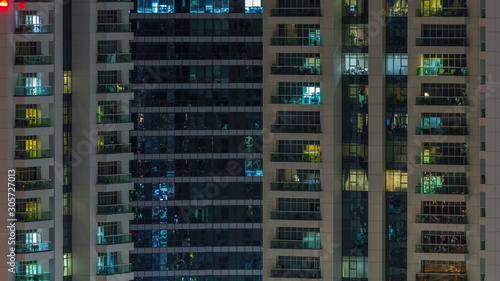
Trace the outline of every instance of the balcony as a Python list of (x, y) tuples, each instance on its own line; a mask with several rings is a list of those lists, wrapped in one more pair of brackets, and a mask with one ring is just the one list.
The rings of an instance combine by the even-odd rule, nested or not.
[(97, 148), (97, 154), (108, 154), (123, 153), (127, 153), (131, 152), (131, 145), (129, 144), (110, 144), (106, 145), (98, 145)]
[(271, 219), (286, 220), (321, 220), (321, 212), (317, 211), (272, 211), (271, 214)]
[(321, 153), (271, 153), (271, 161), (274, 162), (321, 162)]
[(459, 194), (463, 195), (464, 194), (468, 194), (468, 186), (466, 185), (444, 185), (440, 186), (432, 185), (425, 185), (423, 186), (419, 185), (417, 186), (416, 187), (416, 193), (419, 194)]
[(468, 46), (468, 41), (466, 37), (456, 38), (458, 37), (434, 37), (430, 38), (426, 37), (427, 38), (416, 38), (416, 46)]
[(131, 54), (129, 53), (115, 53), (111, 54), (98, 54), (97, 57), (97, 63), (126, 63), (131, 62)]
[(319, 241), (304, 241), (276, 240), (272, 240), (271, 243), (271, 248), (284, 249), (321, 249), (321, 242)]
[(452, 106), (464, 106), (469, 104), (468, 99), (465, 97), (441, 97), (425, 96), (423, 97), (416, 97), (416, 104), (419, 105), (436, 105), (441, 106), (439, 105)]
[(130, 123), (131, 121), (131, 115), (129, 114), (98, 114), (97, 117), (97, 124), (109, 124), (126, 123)]
[(50, 179), (48, 180), (37, 180), (21, 181), (17, 181), (15, 182), (17, 191), (25, 191), (40, 190), (44, 190), (52, 188), (51, 181)]
[(113, 174), (109, 175), (98, 175), (97, 178), (97, 184), (113, 184), (130, 183), (131, 181), (131, 174)]
[(14, 96), (51, 96), (52, 94), (50, 85), (45, 87), (15, 87), (14, 92)]
[(16, 56), (15, 59), (15, 64), (18, 65), (46, 65), (51, 64), (51, 56), (39, 55), (25, 55), (23, 56)]
[(15, 159), (33, 159), (44, 158), (48, 158), (52, 157), (51, 150), (52, 149), (29, 149), (27, 150), (15, 150)]
[(15, 127), (18, 128), (24, 128), (43, 127), (48, 127), (52, 126), (52, 119), (50, 118), (16, 118), (15, 121)]
[(468, 76), (468, 68), (466, 67), (417, 67), (417, 76)]
[(288, 278), (294, 278), (315, 279), (320, 279), (321, 277), (321, 271), (319, 270), (297, 269), (271, 269), (271, 277)]
[(419, 126), (417, 127), (416, 128), (416, 135), (468, 135), (468, 127), (466, 126), (438, 126), (440, 127), (434, 126), (435, 127), (427, 126)]
[(46, 33), (51, 33), (51, 25), (39, 24), (16, 24), (15, 29), (15, 33), (18, 34), (27, 34)]
[(36, 212), (16, 212), (16, 219), (21, 222), (39, 221), (48, 220), (52, 220), (51, 211), (38, 211)]
[(130, 273), (131, 271), (131, 264), (129, 263), (127, 264), (112, 265), (102, 266), (97, 266), (97, 275), (112, 275), (117, 274)]
[(463, 273), (417, 273), (416, 276), (416, 281), (446, 281), (450, 280), (457, 281), (467, 281), (467, 274)]
[(97, 87), (97, 93), (117, 93), (132, 92), (131, 85), (132, 84), (98, 84)]
[(321, 97), (318, 93), (318, 95), (305, 96), (301, 95), (300, 96), (294, 95), (295, 96), (289, 95), (271, 96), (271, 103), (274, 104), (320, 104), (321, 102)]
[(125, 23), (100, 23), (98, 24), (97, 25), (97, 32), (105, 32), (109, 33), (122, 32), (131, 32), (131, 24)]
[(132, 2), (132, 0), (97, 0), (97, 2)]
[(416, 244), (416, 252), (419, 253), (457, 253), (461, 254), (468, 253), (467, 245), (463, 244), (430, 244), (424, 243), (426, 244)]
[(292, 17), (320, 17), (321, 15), (321, 8), (274, 8), (276, 9), (271, 9), (271, 16)]
[(441, 156), (443, 155), (436, 156), (428, 155), (430, 156), (424, 155), (419, 155), (421, 156), (416, 156), (416, 164), (433, 165), (467, 165), (468, 161), (467, 156)]
[(468, 222), (467, 215), (445, 215), (423, 214), (419, 214), (417, 215), (416, 216), (416, 222), (419, 223), (427, 223), (446, 224), (467, 224)]
[(109, 235), (101, 236), (97, 236), (97, 244), (100, 245), (110, 245), (115, 244), (130, 243), (131, 241), (131, 235), (132, 234), (129, 233), (125, 234)]
[(314, 67), (308, 66), (307, 67), (301, 66), (272, 66), (271, 69), (271, 74), (293, 75), (319, 75), (321, 74), (321, 70), (319, 66)]
[(15, 281), (36, 281), (34, 280), (41, 281), (51, 281), (51, 273), (40, 273), (36, 274), (20, 275), (15, 274)]
[(416, 9), (416, 16), (419, 17), (466, 17), (468, 16), (468, 12), (467, 8), (423, 8), (419, 9)]
[(46, 242), (37, 243), (19, 244), (16, 242), (15, 252), (18, 253), (33, 253), (38, 252), (51, 251), (52, 250), (50, 240)]
[(298, 37), (272, 37), (271, 40), (271, 45), (278, 46), (321, 46), (321, 40), (320, 38)]
[(97, 213), (98, 215), (117, 214), (128, 213), (132, 212), (131, 204), (112, 204), (110, 205), (98, 205), (97, 208)]
[(281, 191), (321, 191), (321, 184), (319, 183), (314, 183), (292, 182), (272, 182), (271, 185), (270, 189), (272, 190)]
[(271, 127), (271, 132), (280, 133), (321, 133), (321, 125), (317, 124), (272, 124)]

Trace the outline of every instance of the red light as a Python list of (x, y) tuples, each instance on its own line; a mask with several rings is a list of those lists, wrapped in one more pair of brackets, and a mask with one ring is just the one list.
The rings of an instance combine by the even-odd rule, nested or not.
[(7, 0), (0, 0), (0, 7), (8, 7), (9, 3), (8, 4)]
[(19, 7), (22, 9), (23, 9), (27, 6), (26, 5), (24, 2), (20, 2), (22, 3), (19, 3)]

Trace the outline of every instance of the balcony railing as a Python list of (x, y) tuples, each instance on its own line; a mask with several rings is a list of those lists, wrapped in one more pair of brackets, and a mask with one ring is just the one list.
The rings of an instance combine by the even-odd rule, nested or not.
[(271, 277), (292, 278), (316, 279), (317, 279), (321, 278), (321, 272), (320, 270), (298, 269), (271, 269)]
[(282, 46), (321, 46), (321, 39), (319, 38), (313, 39), (315, 38), (303, 37), (275, 37), (271, 38), (271, 45)]
[(416, 244), (416, 252), (419, 253), (458, 253), (462, 254), (468, 252), (467, 245), (465, 244), (430, 244), (424, 243), (426, 244)]
[(271, 185), (270, 189), (272, 190), (291, 191), (321, 191), (321, 184), (319, 183), (313, 183), (291, 182), (272, 182)]
[(468, 68), (466, 67), (417, 67), (417, 76), (468, 76)]
[(317, 17), (321, 16), (321, 8), (274, 8), (276, 9), (271, 9), (271, 16), (296, 17)]
[(131, 32), (131, 24), (123, 23), (101, 23), (97, 24), (97, 32)]
[(453, 37), (442, 37), (438, 38), (436, 37), (428, 38), (430, 37), (425, 37), (423, 38), (416, 38), (416, 46), (468, 46), (468, 41), (466, 37), (461, 38)]
[(416, 156), (416, 164), (440, 165), (467, 165), (468, 163), (467, 156), (432, 156), (433, 155), (426, 156), (422, 155), (420, 156)]
[(15, 150), (15, 159), (29, 159), (44, 158), (48, 158), (52, 157), (51, 149), (30, 149), (26, 150)]
[(321, 73), (321, 68), (318, 66), (315, 67), (311, 66), (272, 66), (271, 69), (271, 74), (275, 74), (294, 75), (320, 75)]
[(16, 118), (15, 121), (15, 127), (18, 128), (22, 128), (41, 127), (48, 127), (52, 126), (52, 118)]
[(15, 248), (16, 253), (33, 253), (38, 252), (51, 251), (52, 250), (50, 241), (46, 241), (48, 242), (35, 243), (31, 243), (23, 244), (16, 243)]
[(51, 273), (37, 273), (39, 274), (17, 275), (16, 273), (15, 277), (15, 281), (36, 281), (34, 280), (41, 281), (51, 281)]
[(23, 34), (42, 33), (51, 33), (51, 25), (41, 24), (16, 24), (15, 29), (15, 33), (18, 34)]
[(132, 0), (97, 0), (97, 2), (132, 2)]
[(98, 114), (97, 117), (97, 124), (110, 124), (123, 123), (127, 123), (131, 122), (131, 115), (129, 114)]
[(463, 273), (417, 273), (416, 276), (416, 281), (441, 281), (446, 280), (446, 281), (450, 280), (457, 281), (467, 281), (467, 274)]
[(416, 222), (419, 223), (428, 223), (447, 224), (467, 224), (468, 222), (467, 215), (446, 215), (424, 214), (419, 214), (417, 215), (416, 216)]
[(111, 54), (98, 54), (97, 57), (97, 63), (126, 63), (131, 62), (131, 54), (129, 53), (115, 53)]
[(98, 145), (97, 148), (97, 153), (100, 154), (106, 154), (123, 153), (127, 153), (131, 152), (131, 148), (130, 144), (109, 144), (107, 145)]
[(466, 126), (420, 126), (416, 127), (416, 135), (468, 135), (468, 127)]
[(272, 240), (271, 243), (271, 248), (288, 249), (321, 249), (321, 242), (319, 241), (301, 241), (281, 240)]
[(117, 93), (130, 92), (132, 91), (131, 86), (131, 84), (98, 84), (97, 87), (97, 93)]
[(321, 220), (321, 212), (317, 211), (272, 211), (271, 214), (271, 219), (286, 220)]
[(97, 184), (111, 184), (130, 183), (131, 181), (131, 174), (113, 174), (109, 175), (98, 175), (97, 178)]
[(97, 208), (97, 214), (111, 214), (126, 213), (130, 213), (132, 209), (130, 204), (112, 204), (110, 205), (98, 205)]
[(22, 56), (16, 56), (15, 59), (15, 64), (18, 65), (46, 65), (51, 64), (51, 56), (41, 55), (24, 55)]
[(52, 95), (51, 88), (50, 86), (47, 86), (43, 87), (15, 87), (14, 92), (14, 96), (50, 96)]
[(111, 265), (105, 266), (97, 266), (97, 275), (112, 275), (117, 274), (130, 273), (131, 271), (131, 265), (130, 263), (128, 264)]
[(422, 8), (416, 10), (416, 16), (419, 17), (464, 17), (468, 16), (468, 12), (467, 8)]
[(49, 189), (52, 187), (50, 178), (47, 180), (39, 180), (21, 181), (17, 181), (15, 182), (17, 191), (21, 191), (42, 190)]
[(50, 220), (52, 219), (52, 215), (51, 211), (38, 211), (36, 212), (16, 212), (16, 219), (19, 221), (35, 221)]
[(423, 186), (420, 185), (416, 186), (416, 193), (419, 194), (468, 194), (468, 186), (466, 185), (444, 185), (440, 186), (430, 185), (425, 185)]
[(317, 124), (272, 124), (271, 127), (271, 132), (280, 133), (321, 133), (321, 125)]
[(321, 162), (321, 154), (319, 153), (310, 154), (306, 153), (271, 153), (271, 161), (274, 162)]
[(416, 104), (419, 105), (437, 105), (456, 106), (464, 106), (469, 104), (467, 98), (465, 97), (435, 97), (429, 96), (427, 97), (416, 97)]
[(281, 95), (277, 96), (271, 96), (271, 103), (274, 104), (320, 104), (321, 98), (321, 96), (319, 95), (304, 96), (300, 95), (301, 96), (293, 95), (295, 96), (289, 95)]
[(102, 245), (120, 244), (125, 243), (130, 243), (131, 241), (131, 235), (132, 234), (129, 233), (125, 234), (109, 235), (101, 236), (97, 236), (97, 244)]

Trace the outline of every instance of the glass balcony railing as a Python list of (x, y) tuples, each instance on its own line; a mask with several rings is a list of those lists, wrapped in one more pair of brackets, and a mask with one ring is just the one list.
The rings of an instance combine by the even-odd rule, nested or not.
[(17, 96), (50, 96), (52, 95), (51, 88), (50, 86), (46, 86), (44, 87), (15, 87), (14, 91), (14, 95)]
[(321, 39), (319, 38), (312, 39), (308, 37), (272, 37), (271, 40), (271, 45), (278, 46), (321, 46)]
[(18, 128), (23, 128), (42, 127), (48, 127), (52, 126), (52, 119), (50, 118), (16, 118), (15, 121), (15, 127)]
[(48, 242), (34, 243), (20, 244), (16, 241), (15, 249), (16, 253), (33, 253), (38, 252), (51, 251), (52, 250), (50, 241), (46, 241)]
[(26, 275), (18, 274), (15, 275), (15, 281), (36, 281), (34, 280), (41, 281), (51, 281), (51, 273), (39, 273), (37, 274), (30, 274)]
[(97, 24), (97, 32), (131, 32), (131, 24), (123, 23), (101, 23)]
[(271, 9), (271, 16), (293, 17), (317, 17), (321, 16), (321, 8), (274, 8), (276, 9)]
[(15, 64), (18, 65), (46, 65), (51, 64), (51, 56), (41, 55), (24, 55), (22, 56), (16, 56), (15, 59)]
[(97, 153), (100, 154), (106, 154), (123, 153), (127, 153), (131, 152), (131, 145), (129, 144), (109, 144), (107, 145), (98, 145), (97, 148)]
[(52, 188), (51, 182), (50, 178), (49, 180), (39, 180), (21, 181), (17, 181), (15, 182), (17, 191), (24, 191), (39, 190), (43, 190)]
[(30, 221), (34, 221), (51, 220), (52, 216), (51, 211), (38, 211), (36, 212), (16, 212), (16, 219), (19, 221), (23, 221), (25, 222)]
[(457, 106), (464, 106), (469, 104), (468, 99), (465, 97), (436, 97), (430, 96), (424, 97), (426, 96), (422, 97), (416, 97), (416, 104), (419, 105), (436, 105)]
[(286, 249), (321, 249), (321, 242), (319, 241), (302, 241), (282, 240), (272, 240), (271, 243), (271, 248)]
[(293, 96), (289, 95), (281, 95), (277, 96), (271, 96), (271, 103), (274, 104), (320, 104), (321, 102), (321, 96), (319, 95), (303, 96), (304, 95), (296, 96), (298, 95)]
[(109, 235), (101, 236), (97, 236), (97, 244), (102, 245), (120, 244), (123, 243), (130, 243), (131, 241), (131, 234), (129, 233), (125, 234)]
[(111, 184), (130, 183), (131, 181), (131, 174), (113, 174), (109, 175), (98, 175), (97, 178), (97, 184)]
[(416, 16), (419, 17), (464, 17), (468, 16), (468, 12), (467, 8), (422, 8), (416, 10)]
[(132, 209), (130, 204), (112, 204), (110, 205), (98, 205), (97, 208), (97, 214), (113, 214), (126, 213), (130, 213)]
[(15, 159), (29, 159), (44, 158), (48, 158), (52, 157), (51, 149), (30, 149), (26, 150), (15, 150)]
[(422, 155), (420, 156), (416, 156), (416, 164), (433, 165), (467, 165), (468, 161), (467, 156), (441, 156), (443, 155), (437, 156), (426, 156)]
[(271, 161), (274, 162), (321, 162), (321, 154), (319, 153), (310, 154), (306, 153), (271, 153)]
[(130, 273), (131, 271), (131, 265), (130, 263), (128, 264), (111, 265), (103, 266), (97, 266), (97, 275), (112, 275), (117, 274)]
[(424, 214), (418, 214), (420, 215), (416, 215), (416, 222), (419, 223), (428, 223), (447, 224), (467, 224), (468, 222), (467, 215), (446, 215)]
[(272, 66), (271, 69), (271, 74), (295, 75), (319, 75), (321, 74), (321, 70), (319, 66), (315, 67), (307, 66), (308, 67), (300, 66)]
[(98, 54), (97, 57), (97, 63), (126, 63), (131, 62), (131, 54), (129, 53), (115, 53), (111, 54)]
[(463, 244), (429, 244), (425, 243), (427, 244), (416, 244), (416, 252), (419, 253), (458, 253), (462, 254), (464, 253), (468, 253), (467, 245)]
[(321, 133), (321, 125), (315, 124), (272, 124), (271, 127), (271, 132), (280, 133)]
[(441, 281), (446, 280), (446, 281), (450, 280), (457, 281), (467, 281), (467, 274), (463, 273), (446, 273), (442, 272), (444, 273), (417, 273), (416, 276), (416, 281)]
[(416, 46), (468, 46), (468, 42), (467, 38), (462, 38), (452, 37), (440, 38), (434, 37), (432, 38), (416, 38)]
[(97, 2), (132, 2), (132, 0), (97, 0)]
[(97, 87), (97, 93), (117, 93), (130, 92), (132, 91), (131, 86), (131, 84), (98, 84)]
[(18, 34), (24, 34), (43, 33), (51, 33), (51, 25), (41, 24), (16, 24), (15, 29), (15, 33)]
[(321, 220), (321, 212), (317, 211), (272, 211), (271, 214), (271, 219), (286, 220)]
[(438, 186), (434, 185), (420, 185), (416, 186), (416, 193), (419, 194), (468, 194), (468, 186), (466, 185), (442, 185)]
[(320, 270), (298, 269), (271, 269), (271, 277), (288, 278), (296, 278), (313, 279), (317, 279), (321, 278), (321, 272)]
[(271, 190), (290, 191), (321, 191), (321, 184), (319, 183), (312, 183), (292, 182), (272, 182), (270, 188)]
[(417, 76), (468, 76), (468, 68), (466, 67), (417, 67)]
[(97, 117), (97, 124), (110, 124), (123, 123), (127, 123), (131, 122), (131, 115), (129, 114), (98, 114)]
[(420, 126), (416, 127), (416, 135), (468, 135), (468, 127), (466, 126)]

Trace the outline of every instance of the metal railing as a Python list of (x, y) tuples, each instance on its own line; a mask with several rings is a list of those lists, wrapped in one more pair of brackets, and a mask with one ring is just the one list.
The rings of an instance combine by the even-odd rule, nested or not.
[(34, 243), (20, 244), (16, 243), (15, 248), (16, 253), (34, 253), (36, 252), (51, 251), (52, 249), (50, 240), (46, 242)]
[(97, 184), (111, 184), (130, 183), (131, 181), (131, 174), (112, 174), (108, 175), (98, 175), (97, 178)]
[(20, 128), (42, 127), (48, 127), (52, 126), (52, 118), (47, 117), (45, 118), (16, 118), (15, 121), (15, 127)]
[(40, 190), (49, 189), (52, 187), (50, 179), (46, 180), (37, 180), (21, 181), (17, 181), (15, 182), (16, 188), (17, 191), (21, 191)]
[(321, 184), (319, 183), (312, 183), (292, 182), (272, 182), (270, 188), (272, 190), (293, 191), (321, 191)]
[(37, 211), (35, 212), (16, 212), (16, 219), (19, 221), (35, 221), (50, 220), (52, 219), (52, 215), (51, 211)]
[(15, 150), (15, 159), (29, 159), (44, 158), (48, 158), (52, 157), (51, 149), (29, 149), (25, 150)]
[(130, 213), (132, 209), (131, 204), (127, 204), (120, 204), (102, 205), (98, 205), (97, 208), (97, 214), (111, 214), (126, 213)]
[(125, 243), (130, 243), (131, 241), (131, 235), (132, 234), (129, 233), (125, 234), (107, 235), (101, 236), (97, 236), (97, 244), (102, 245), (118, 244)]
[(97, 275), (110, 275), (127, 273), (131, 272), (131, 264), (129, 263), (127, 264), (110, 265), (104, 266), (97, 266)]
[(127, 153), (131, 152), (131, 145), (129, 144), (108, 144), (106, 145), (98, 145), (97, 148), (97, 153), (100, 154), (106, 154), (123, 153)]
[(321, 242), (319, 241), (303, 241), (283, 240), (272, 240), (271, 243), (271, 248), (288, 249), (321, 249)]
[(317, 211), (281, 211), (277, 210), (279, 211), (272, 211), (271, 214), (271, 219), (288, 220), (321, 220), (321, 212)]
[(18, 34), (23, 34), (42, 33), (51, 33), (51, 25), (43, 24), (16, 24), (15, 29), (15, 33)]
[(98, 84), (97, 87), (97, 93), (117, 93), (130, 92), (132, 91), (131, 86), (131, 84)]
[(446, 224), (467, 224), (468, 220), (467, 215), (447, 215), (427, 214), (420, 214), (416, 215), (416, 223), (427, 223)]
[(16, 55), (15, 60), (15, 64), (18, 65), (46, 65), (51, 64), (51, 56), (43, 55)]
[(125, 23), (98, 23), (97, 26), (97, 32), (131, 32), (131, 24)]

